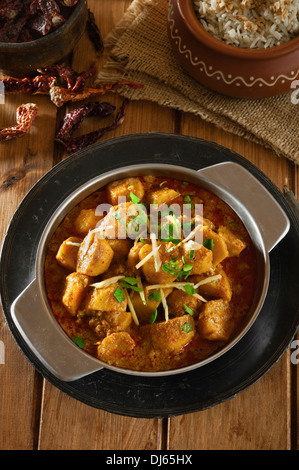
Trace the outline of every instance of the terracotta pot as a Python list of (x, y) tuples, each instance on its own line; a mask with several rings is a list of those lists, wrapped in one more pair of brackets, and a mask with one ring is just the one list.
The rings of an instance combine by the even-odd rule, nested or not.
[(32, 72), (35, 72), (37, 68), (41, 68), (61, 61), (69, 55), (84, 32), (86, 25), (88, 12), (87, 7), (86, 0), (80, 0), (67, 20), (63, 25), (53, 32), (43, 37), (33, 41), (21, 43), (6, 43), (0, 42), (0, 69), (2, 73), (15, 77), (23, 77)]
[(263, 49), (250, 50), (229, 45), (214, 37), (203, 28), (196, 15), (193, 5), (193, 0), (170, 0), (168, 14), (168, 33), (175, 57), (184, 69), (188, 73), (200, 83), (213, 90), (229, 96), (243, 98), (262, 98), (282, 94), (291, 90), (292, 82), (299, 79), (299, 36), (279, 46)]

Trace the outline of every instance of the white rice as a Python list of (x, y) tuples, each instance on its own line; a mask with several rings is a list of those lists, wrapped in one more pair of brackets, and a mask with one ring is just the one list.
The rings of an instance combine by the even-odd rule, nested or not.
[(211, 34), (215, 37), (229, 44), (243, 48), (262, 49), (277, 46), (293, 38), (299, 34), (299, 0), (207, 0), (201, 1), (197, 0), (193, 0), (195, 11), (203, 27)]

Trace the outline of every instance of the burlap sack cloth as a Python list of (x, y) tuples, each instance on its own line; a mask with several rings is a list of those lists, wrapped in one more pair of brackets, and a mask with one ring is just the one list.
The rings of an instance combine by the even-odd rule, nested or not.
[(136, 91), (124, 87), (120, 94), (133, 100), (149, 100), (173, 108), (198, 115), (203, 119), (212, 123), (224, 130), (258, 143), (273, 150), (277, 155), (285, 157), (298, 164), (299, 160), (299, 105), (292, 104), (290, 93), (277, 97), (255, 100), (240, 99), (223, 96), (206, 88), (198, 83), (186, 73), (182, 69), (176, 62), (169, 43), (167, 32), (167, 18), (168, 0), (134, 0), (120, 22), (105, 40), (106, 51), (109, 51), (109, 57), (104, 65), (104, 70), (99, 75), (99, 80), (116, 79), (124, 78), (142, 83), (145, 87)]

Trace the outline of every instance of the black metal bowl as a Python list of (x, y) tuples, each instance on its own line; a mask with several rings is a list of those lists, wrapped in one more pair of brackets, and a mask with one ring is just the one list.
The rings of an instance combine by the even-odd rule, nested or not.
[[(0, 260), (0, 287), (1, 301), (5, 318), (12, 334), (22, 352), (38, 371), (55, 386), (72, 397), (90, 406), (123, 415), (146, 418), (175, 416), (206, 409), (234, 397), (260, 379), (275, 364), (290, 345), (299, 327), (299, 303), (298, 288), (295, 282), (299, 257), (299, 227), (298, 204), (290, 198), (289, 193), (283, 193), (257, 168), (243, 157), (217, 144), (190, 137), (159, 133), (149, 133), (124, 136), (104, 141), (66, 158), (41, 178), (29, 192), (16, 211), (7, 230), (3, 243)], [(235, 162), (247, 169), (268, 190), (288, 216), (291, 228), (283, 239), (270, 253), (270, 279), (268, 293), (261, 311), (252, 327), (239, 342), (222, 356), (202, 367), (181, 374), (161, 377), (142, 377), (125, 374), (104, 368), (77, 380), (67, 382), (59, 379), (45, 367), (36, 353), (24, 340), (12, 318), (11, 311), (12, 303), (35, 277), (37, 252), (41, 237), (50, 218), (61, 203), (83, 184), (104, 173), (127, 165), (146, 164), (173, 164), (196, 170), (203, 169), (224, 162)]]

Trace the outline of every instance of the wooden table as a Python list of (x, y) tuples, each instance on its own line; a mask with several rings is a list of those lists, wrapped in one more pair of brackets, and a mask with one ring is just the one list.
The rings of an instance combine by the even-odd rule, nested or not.
[[(298, 366), (291, 364), (290, 356), (292, 351), (288, 350), (278, 362), (256, 383), (233, 399), (204, 411), (167, 419), (140, 419), (116, 415), (87, 406), (60, 391), (46, 380), (31, 366), (14, 341), (1, 311), (0, 320), (0, 341), (5, 350), (5, 363), (0, 365), (0, 449), (51, 450), (95, 449), (100, 450), (171, 450), (220, 449), (283, 450), (298, 449), (299, 437), (298, 429), (299, 393)], [(39, 105), (39, 114), (29, 134), (18, 139), (0, 145), (1, 172), (0, 191), (1, 223), (1, 240), (4, 235), (10, 220), (22, 199), (38, 179), (67, 156), (60, 144), (54, 142), (55, 129), (66, 109), (58, 109), (44, 96), (35, 96), (34, 101)], [(298, 196), (299, 171), (292, 163), (259, 146), (224, 132), (198, 118), (146, 102), (135, 102), (130, 104), (124, 124), (104, 138), (109, 138), (132, 133), (153, 131), (183, 134), (210, 140), (234, 150), (256, 165), (281, 189), (285, 185)], [(121, 18), (131, 0), (88, 0), (89, 7), (93, 12), (104, 37)], [(33, 101), (33, 97), (16, 94), (6, 97), (6, 103), (0, 107), (0, 128), (14, 123), (16, 106)], [(72, 66), (79, 71), (87, 69), (96, 56), (88, 38), (84, 36), (73, 53)], [(83, 123), (80, 133), (98, 128), (97, 119), (90, 119)], [(117, 106), (121, 103), (121, 97), (112, 94), (111, 99)]]

